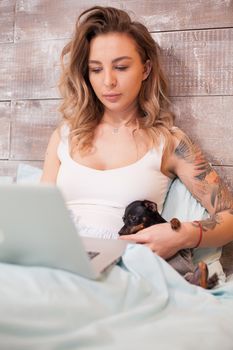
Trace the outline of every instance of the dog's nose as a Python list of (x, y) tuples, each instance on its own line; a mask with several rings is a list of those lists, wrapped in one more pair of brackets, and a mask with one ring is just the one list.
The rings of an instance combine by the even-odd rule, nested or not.
[(126, 226), (125, 224), (120, 230), (118, 233), (120, 235), (125, 235), (129, 234), (129, 230)]

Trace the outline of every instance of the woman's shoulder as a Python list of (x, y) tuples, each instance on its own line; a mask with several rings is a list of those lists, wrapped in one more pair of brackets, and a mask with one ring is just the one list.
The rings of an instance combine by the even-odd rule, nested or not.
[(170, 130), (172, 138), (173, 138), (173, 141), (180, 142), (183, 138), (187, 138), (188, 137), (186, 133), (183, 130), (176, 126), (173, 126)]
[(49, 144), (50, 145), (54, 146), (58, 146), (61, 141), (63, 141), (68, 138), (69, 133), (70, 131), (69, 127), (67, 123), (62, 123), (56, 127), (52, 133), (50, 137)]
[(54, 131), (54, 137), (59, 139), (59, 141), (63, 141), (67, 140), (70, 133), (70, 127), (68, 123), (67, 122), (64, 122), (60, 123)]
[(174, 165), (177, 161), (177, 157), (176, 156), (179, 151), (179, 149), (189, 144), (190, 140), (189, 138), (184, 131), (179, 128), (180, 127), (173, 126), (169, 131), (169, 135), (164, 144), (163, 154), (162, 161), (161, 169), (164, 174), (170, 177), (174, 177), (174, 171), (173, 173)]
[(181, 147), (185, 145), (187, 146), (192, 144), (192, 142), (188, 135), (181, 129), (178, 127), (175, 126), (170, 129), (170, 142), (167, 143), (168, 147), (168, 149), (166, 155), (169, 157), (173, 156), (176, 152), (177, 148)]

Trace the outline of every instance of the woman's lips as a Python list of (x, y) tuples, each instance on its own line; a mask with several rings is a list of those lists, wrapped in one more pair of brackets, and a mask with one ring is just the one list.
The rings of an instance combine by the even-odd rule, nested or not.
[(115, 102), (118, 101), (121, 95), (122, 94), (113, 94), (109, 95), (111, 94), (107, 95), (108, 94), (102, 96), (107, 100), (111, 102)]

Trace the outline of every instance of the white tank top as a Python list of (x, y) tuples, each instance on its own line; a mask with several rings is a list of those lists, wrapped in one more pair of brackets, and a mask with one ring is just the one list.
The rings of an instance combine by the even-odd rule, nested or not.
[(159, 212), (161, 212), (165, 197), (167, 193), (171, 180), (160, 172), (163, 147), (162, 143), (158, 149), (154, 148), (148, 151), (141, 159), (130, 165), (114, 169), (106, 170), (97, 170), (80, 164), (72, 159), (70, 154), (68, 138), (69, 132), (67, 125), (63, 125), (61, 132), (61, 140), (58, 147), (58, 156), (61, 163), (57, 178), (57, 184), (64, 196), (69, 209), (77, 227), (78, 231), (81, 235), (105, 238), (117, 238), (119, 230), (123, 225), (122, 217), (126, 206), (132, 201), (148, 199), (157, 203)]

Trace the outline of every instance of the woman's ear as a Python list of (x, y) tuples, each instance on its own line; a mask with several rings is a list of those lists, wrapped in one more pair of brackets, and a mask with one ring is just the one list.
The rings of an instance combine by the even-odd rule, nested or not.
[(157, 213), (157, 204), (154, 202), (148, 200), (144, 200), (142, 203), (147, 209), (155, 213), (156, 211)]
[(145, 62), (144, 67), (143, 76), (143, 80), (147, 79), (147, 78), (149, 75), (152, 67), (151, 62), (149, 59)]

